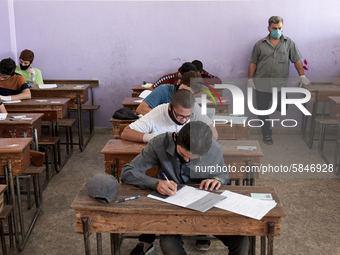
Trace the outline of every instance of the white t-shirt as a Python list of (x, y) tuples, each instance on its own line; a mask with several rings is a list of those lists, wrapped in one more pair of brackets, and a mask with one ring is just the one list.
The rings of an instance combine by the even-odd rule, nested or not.
[(206, 115), (201, 115), (201, 108), (196, 102), (193, 110), (192, 117), (185, 124), (181, 125), (177, 125), (170, 117), (168, 113), (168, 107), (169, 103), (165, 104), (161, 104), (153, 109), (148, 113), (141, 118), (130, 124), (129, 127), (134, 130), (138, 132), (147, 134), (155, 132), (165, 133), (168, 132), (179, 132), (184, 125), (190, 121), (201, 121), (207, 124), (208, 126), (212, 124), (211, 119)]

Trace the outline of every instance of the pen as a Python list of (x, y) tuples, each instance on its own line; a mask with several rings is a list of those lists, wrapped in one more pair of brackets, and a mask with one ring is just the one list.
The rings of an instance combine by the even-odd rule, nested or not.
[(162, 173), (163, 177), (167, 180), (168, 183), (170, 183), (169, 179), (167, 177), (164, 173), (163, 171)]
[(116, 201), (116, 203), (123, 202), (130, 200), (132, 200), (136, 199), (140, 197), (139, 195), (132, 197), (123, 199)]
[(155, 125), (154, 124), (154, 128), (155, 128), (158, 133), (159, 131)]
[(66, 85), (60, 85), (55, 88), (59, 88), (64, 86)]

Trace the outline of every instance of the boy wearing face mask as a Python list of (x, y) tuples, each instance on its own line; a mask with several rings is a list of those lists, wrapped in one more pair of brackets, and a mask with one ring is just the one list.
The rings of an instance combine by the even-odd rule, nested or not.
[[(294, 64), (300, 78), (300, 87), (303, 85), (309, 85), (310, 83), (309, 79), (305, 76), (302, 62), (301, 61), (302, 56), (299, 51), (293, 40), (283, 34), (283, 19), (278, 16), (272, 16), (268, 21), (269, 26), (268, 27), (269, 35), (258, 41), (254, 47), (250, 58), (250, 62), (248, 73), (248, 82), (247, 86), (255, 89), (256, 94), (257, 110), (268, 110), (272, 97), (272, 88), (277, 86), (278, 92), (278, 102), (276, 110), (281, 111), (281, 87), (286, 87), (288, 80), (290, 60)], [(262, 132), (264, 143), (269, 145), (273, 143), (271, 136), (272, 132), (270, 128), (270, 123), (265, 119), (269, 119), (269, 116), (257, 116), (263, 121)]]
[(16, 68), (15, 72), (19, 73), (19, 74), (23, 75), (28, 85), (29, 84), (33, 84), (36, 86), (39, 84), (43, 84), (43, 80), (41, 72), (39, 69), (32, 67), (33, 62), (34, 58), (34, 53), (30, 50), (26, 49), (21, 52), (19, 59), (20, 63), (21, 64), (16, 66)]

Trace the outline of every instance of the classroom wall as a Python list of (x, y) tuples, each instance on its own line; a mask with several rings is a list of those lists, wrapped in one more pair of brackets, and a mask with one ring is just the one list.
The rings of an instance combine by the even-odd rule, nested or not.
[(11, 52), (10, 35), (9, 15), (8, 10), (8, 1), (2, 0), (4, 1), (0, 1), (0, 51), (0, 59), (11, 57), (15, 57), (14, 56)]
[[(338, 59), (340, 55), (340, 35), (338, 25), (340, 21), (338, 0), (319, 1), (315, 0), (294, 0), (280, 1), (276, 0), (242, 1), (124, 1), (39, 0), (14, 0), (17, 47), (18, 55), (25, 48), (33, 50), (36, 56), (34, 66), (40, 68), (44, 78), (73, 79), (100, 79), (100, 87), (95, 89), (95, 103), (102, 105), (95, 115), (95, 126), (100, 127), (111, 127), (109, 120), (114, 111), (122, 107), (121, 103), (125, 97), (131, 96), (131, 87), (144, 81), (153, 82), (163, 75), (175, 71), (184, 62), (199, 59), (203, 62), (206, 70), (220, 77), (246, 78), (250, 54), (255, 42), (267, 35), (267, 19), (273, 15), (280, 15), (285, 19), (284, 33), (295, 41), (307, 63), (306, 76), (312, 79), (334, 79), (340, 75)], [(0, 28), (5, 30), (5, 36), (0, 36), (0, 57), (7, 57), (10, 49), (7, 37), (6, 8), (1, 0), (0, 12)], [(292, 106), (288, 111), (287, 118), (294, 118), (300, 121), (301, 112)], [(292, 64), (290, 76), (298, 77)], [(250, 118), (256, 117), (247, 112)]]

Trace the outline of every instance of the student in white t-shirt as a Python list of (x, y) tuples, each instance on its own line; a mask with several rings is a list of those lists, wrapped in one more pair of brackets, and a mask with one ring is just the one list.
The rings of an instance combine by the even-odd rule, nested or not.
[(121, 135), (121, 139), (123, 139), (138, 142), (149, 142), (151, 139), (159, 134), (167, 132), (178, 132), (184, 125), (190, 121), (201, 121), (207, 124), (211, 129), (213, 133), (213, 139), (217, 140), (218, 136), (217, 132), (210, 118), (206, 115), (202, 115), (200, 106), (195, 101), (193, 94), (187, 90), (178, 90), (172, 95), (170, 103), (159, 105), (141, 118), (132, 123), (124, 129)]

